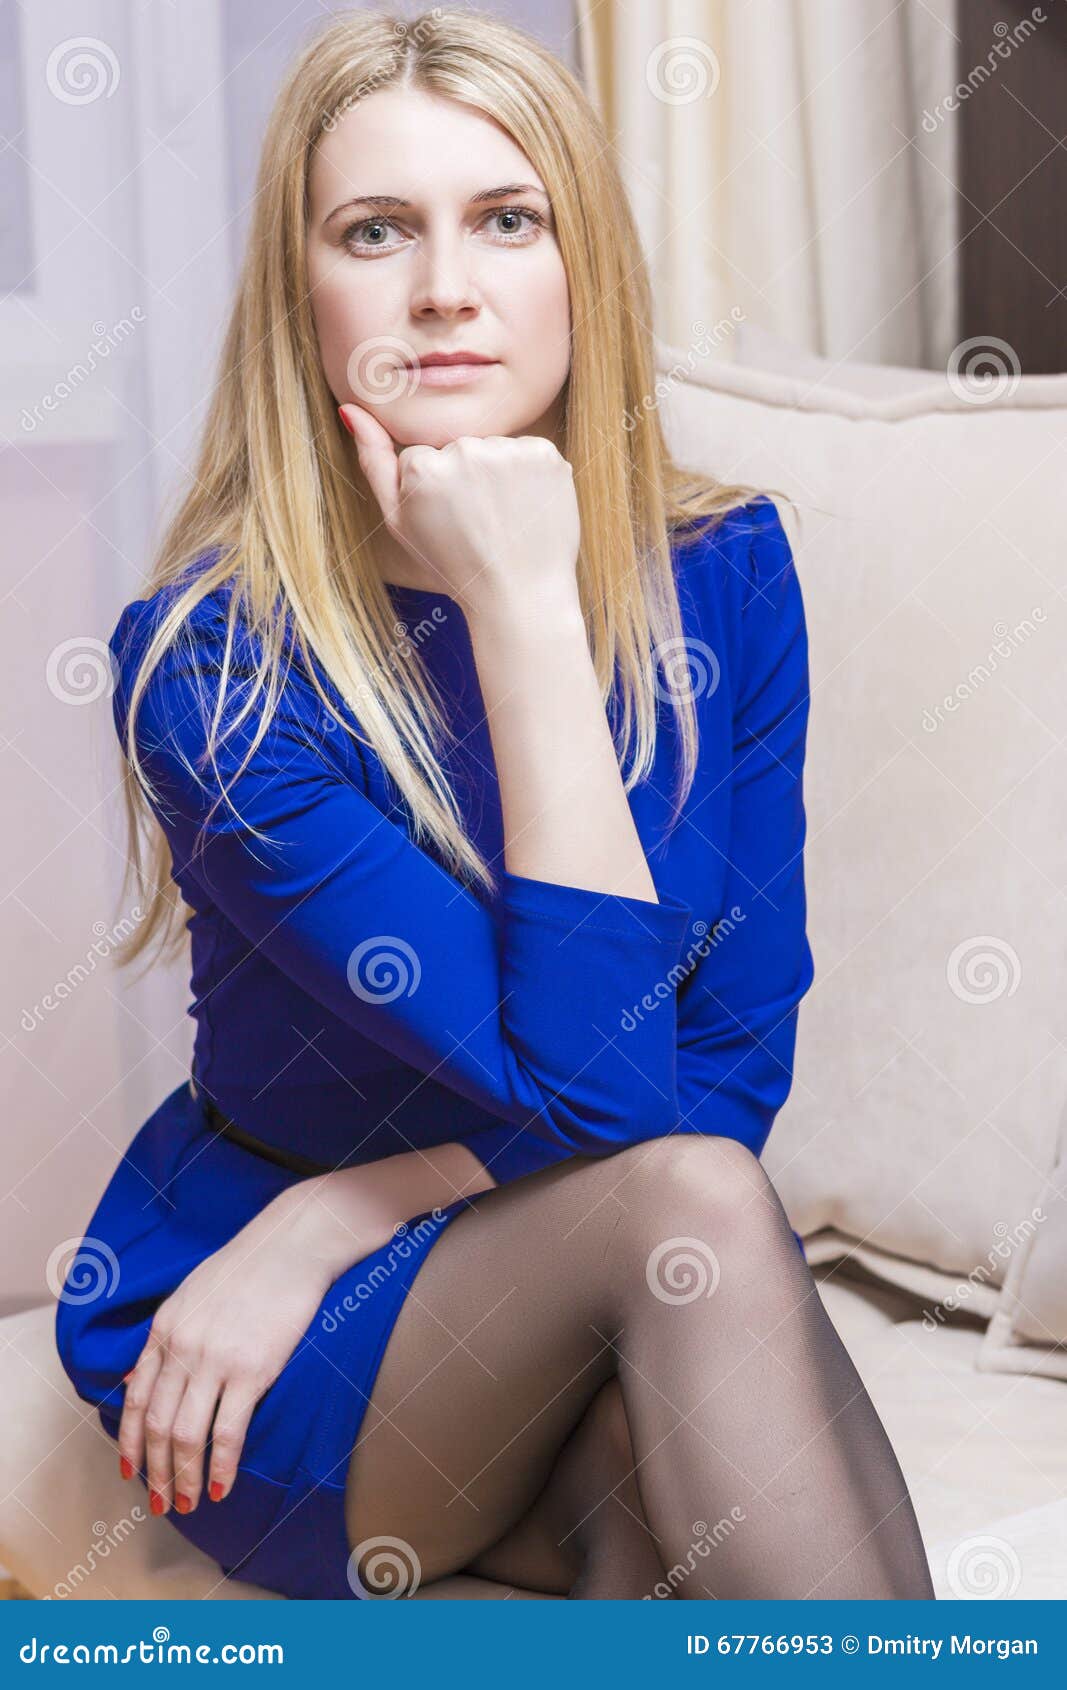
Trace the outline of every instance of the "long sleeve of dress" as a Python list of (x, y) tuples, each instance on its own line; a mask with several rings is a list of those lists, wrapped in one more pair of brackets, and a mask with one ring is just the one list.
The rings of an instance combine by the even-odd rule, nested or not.
[(807, 632), (800, 583), (789, 543), (774, 503), (763, 499), (751, 506), (750, 579), (742, 612), (742, 675), (734, 710), (734, 759), (729, 846), (722, 915), (692, 973), (681, 983), (677, 999), (679, 1131), (721, 1134), (738, 1139), (759, 1155), (791, 1087), (799, 1003), (814, 979), (813, 959), (807, 936), (803, 851), (806, 833), (803, 770), (810, 701)]
[[(742, 561), (740, 665), (733, 707), (733, 761), (730, 839), (720, 921), (677, 992), (677, 1121), (666, 1130), (734, 1137), (759, 1156), (791, 1087), (799, 1003), (813, 981), (813, 960), (807, 936), (803, 852), (806, 830), (803, 775), (810, 698), (805, 611), (795, 562), (775, 504), (762, 497), (743, 511), (747, 545)], [(502, 1184), (562, 1158), (570, 1152), (504, 1124), (477, 1130), (463, 1139)]]
[[(669, 1129), (678, 1117), (674, 1010), (619, 1043), (621, 1012), (676, 967), (692, 914), (688, 904), (668, 893), (657, 903), (502, 872), (499, 905), (485, 906), (384, 814), (333, 762), (323, 744), (321, 704), (309, 680), (291, 667), (265, 734), (249, 757), (263, 703), (258, 701), (242, 722), (227, 708), (228, 734), (205, 767), (206, 740), (226, 645), (226, 605), (210, 593), (190, 616), (185, 637), (170, 647), (148, 681), (133, 725), (138, 752), (159, 796), (155, 810), (170, 843), (176, 880), (201, 887), (226, 917), (271, 963), (366, 1038), (482, 1107), (558, 1154), (602, 1154)], [(112, 646), (119, 660), (113, 708), (122, 743), (137, 646), (119, 624)]]

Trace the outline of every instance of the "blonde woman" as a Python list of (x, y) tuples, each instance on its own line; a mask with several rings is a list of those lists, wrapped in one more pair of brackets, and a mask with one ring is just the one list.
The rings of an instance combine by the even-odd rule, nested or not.
[(482, 15), (436, 12), (405, 24), (364, 11), (337, 19), (302, 53), (279, 96), (265, 141), (250, 241), (198, 464), (146, 588), (114, 629), (115, 721), (129, 765), (130, 861), (152, 901), (128, 956), (191, 935), (194, 1070), (141, 1126), (91, 1219), (83, 1250), (112, 1249), (121, 1269), (111, 1297), (60, 1301), (56, 1329), (65, 1367), (161, 1513), (229, 1573), (289, 1597), (524, 1595), (814, 1598), (930, 1596), (929, 1574), (908, 1491), (881, 1423), (827, 1316), (759, 1153), (790, 1085), (798, 1003), (812, 981), (802, 869), (807, 650), (800, 586), (775, 504), (751, 489), (706, 485), (670, 462), (654, 407), (648, 284), (634, 224), (600, 124), (572, 76), (532, 38)]

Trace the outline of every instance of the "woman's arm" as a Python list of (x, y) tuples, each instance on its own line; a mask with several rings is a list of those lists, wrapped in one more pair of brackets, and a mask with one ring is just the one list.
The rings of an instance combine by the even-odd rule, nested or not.
[(350, 1266), (389, 1242), (400, 1224), (495, 1187), (497, 1183), (470, 1149), (460, 1142), (448, 1142), (419, 1151), (411, 1151), (309, 1177), (285, 1188), (267, 1206), (278, 1222), (280, 1235), (291, 1241), (299, 1253), (322, 1270), (326, 1283), (331, 1283)]
[[(677, 1116), (673, 1014), (634, 1032), (624, 1060), (609, 1035), (623, 1011), (677, 964), (692, 917), (688, 904), (667, 894), (656, 903), (501, 871), (498, 900), (483, 902), (391, 820), (333, 759), (314, 685), (293, 665), (258, 744), (259, 706), (238, 717), (247, 689), (239, 685), (223, 712), (224, 735), (209, 762), (205, 745), (228, 641), (228, 588), (219, 588), (196, 604), (182, 644), (170, 646), (149, 678), (133, 726), (142, 762), (155, 787), (153, 805), (171, 846), (174, 876), (194, 906), (210, 901), (269, 962), (366, 1039), (498, 1118), (566, 1151), (602, 1155), (670, 1127)], [(119, 738), (125, 740), (132, 683), (162, 607), (141, 601), (128, 607), (110, 641), (117, 673), (113, 704)], [(374, 969), (378, 952), (409, 958), (403, 990), (382, 991)], [(256, 660), (250, 630), (238, 614), (234, 645), (243, 671)], [(411, 1149), (441, 1141), (428, 1117), (424, 1137), (407, 1122)]]
[[(318, 692), (299, 666), (290, 666), (264, 732), (240, 680), (254, 672), (257, 644), (227, 584), (206, 595), (191, 612), (181, 642), (170, 646), (148, 678), (133, 727), (142, 761), (155, 786), (152, 802), (171, 843), (175, 876), (194, 905), (209, 900), (277, 968), (370, 1041), (488, 1111), (569, 1153), (604, 1154), (672, 1128), (677, 1116), (674, 1009), (633, 1031), (623, 1057), (612, 1035), (622, 1013), (675, 967), (693, 914), (685, 901), (666, 892), (658, 900), (612, 890), (650, 883), (624, 793), (575, 602), (571, 557), (545, 521), (544, 480), (558, 481), (562, 461), (548, 442), (506, 440), (410, 450), (409, 469), (424, 497), (405, 497), (435, 536), (444, 532), (439, 495), (447, 482), (450, 510), (476, 520), (449, 555), (486, 679), (490, 725), (502, 763), (509, 859), (547, 864), (545, 876), (500, 869), (498, 896), (488, 908), (381, 811), (330, 754)], [(125, 741), (131, 685), (164, 605), (130, 605), (111, 640), (118, 673), (113, 702), (119, 737)], [(383, 992), (374, 972), (379, 951), (408, 958), (404, 989)], [(218, 712), (214, 678), (236, 665), (212, 759), (206, 756), (208, 725)], [(515, 512), (535, 511), (543, 544), (518, 544)], [(470, 460), (484, 471), (489, 456), (493, 473), (453, 475)], [(568, 778), (563, 796), (551, 797), (562, 765)], [(420, 1149), (440, 1139), (429, 1119)]]
[[(807, 639), (801, 583), (775, 504), (760, 499), (731, 518), (731, 567), (747, 585), (739, 600), (739, 663), (734, 698), (730, 836), (721, 925), (677, 995), (679, 1132), (735, 1137), (759, 1155), (790, 1088), (799, 1003), (813, 980), (813, 961), (807, 937), (803, 857), (805, 822), (803, 779), (809, 699)], [(393, 1164), (394, 1188), (383, 1183), (384, 1213), (400, 1217), (409, 1192), (408, 1218), (574, 1155), (504, 1122), (477, 1129), (453, 1143), (374, 1165), (374, 1179)], [(336, 1275), (350, 1263), (363, 1207), (357, 1168), (325, 1176), (321, 1203), (304, 1218)], [(507, 636), (496, 646), (486, 631), (487, 690), (506, 682), (515, 655), (507, 650)], [(520, 740), (528, 726), (521, 714), (515, 725)], [(716, 591), (707, 562), (705, 591)]]
[[(557, 602), (522, 599), (504, 583), (486, 585), (492, 589), (477, 596), (467, 615), (481, 691), (490, 728), (503, 814), (506, 867), (510, 873), (659, 902), (626, 797), (605, 709), (601, 700), (577, 591), (563, 593)], [(439, 1146), (434, 1166), (411, 1171), (424, 1190), (433, 1191), (437, 1167), (445, 1175), (436, 1197), (409, 1210), (414, 1213), (453, 1201), (460, 1191), (447, 1192), (450, 1181), (476, 1169), (477, 1189), (486, 1189), (575, 1155), (570, 1145), (553, 1145), (515, 1126), (478, 1128), (466, 1141)], [(496, 1158), (497, 1177), (485, 1165), (489, 1158)], [(337, 1241), (343, 1259), (343, 1226)]]
[[(762, 496), (730, 515), (709, 543), (708, 555), (692, 564), (687, 577), (696, 594), (719, 595), (726, 580), (737, 620), (736, 663), (731, 663), (733, 738), (724, 738), (723, 767), (730, 752), (730, 822), (721, 924), (676, 995), (678, 1132), (735, 1137), (759, 1156), (791, 1087), (799, 1003), (813, 982), (814, 964), (806, 930), (804, 851), (806, 830), (803, 779), (809, 706), (808, 643), (801, 583), (776, 504)], [(475, 1129), (460, 1140), (504, 1184), (561, 1159), (566, 1153), (518, 1127), (502, 1124)]]
[(210, 1427), (212, 1440), (208, 1495), (220, 1501), (232, 1487), (254, 1406), (277, 1377), (306, 1332), (331, 1284), (344, 1270), (390, 1242), (399, 1224), (492, 1185), (471, 1152), (458, 1144), (447, 1144), (296, 1182), (263, 1207), (233, 1238), (197, 1265), (158, 1307), (141, 1355), (126, 1379), (118, 1439), (124, 1478), (146, 1466), (153, 1513), (164, 1513), (174, 1504), (184, 1513), (198, 1505), (203, 1481), (203, 1455)]
[[(359, 460), (392, 535), (442, 579), (464, 611), (491, 737), (502, 812), (506, 867), (510, 874), (580, 889), (660, 902), (628, 803), (586, 633), (575, 571), (580, 530), (571, 466), (543, 439), (466, 440), (448, 452), (396, 450), (390, 436), (373, 414), (351, 404), (340, 412), (356, 439)], [(495, 1156), (503, 1179), (573, 1156), (570, 1145), (549, 1145), (507, 1128), (486, 1128), (446, 1147), (449, 1177), (469, 1160), (486, 1190), (499, 1183), (482, 1159)], [(494, 524), (505, 491), (509, 526), (506, 549), (494, 542)], [(424, 1167), (420, 1183), (433, 1185), (434, 1173)]]
[(339, 409), (354, 436), (359, 460), (391, 536), (459, 603), (468, 623), (494, 754), (503, 816), (506, 866), (512, 874), (659, 903), (628, 803), (588, 643), (576, 577), (581, 527), (571, 465), (549, 440), (539, 437), (463, 437), (439, 449), (421, 446), (398, 448), (375, 414), (352, 402)]
[[(659, 902), (630, 809), (589, 648), (572, 559), (563, 558), (559, 569), (547, 558), (535, 581), (509, 569), (483, 568), (464, 595), (466, 615), (493, 749), (503, 814), (506, 868), (512, 874)], [(335, 1276), (360, 1255), (352, 1253), (368, 1205), (397, 1222), (499, 1185), (478, 1155), (498, 1146), (502, 1132), (491, 1128), (472, 1134), (470, 1144), (456, 1141), (325, 1175), (281, 1195), (285, 1206), (297, 1199), (308, 1209), (303, 1222), (307, 1248), (322, 1252)], [(536, 1141), (535, 1166), (570, 1158), (573, 1150)], [(387, 505), (391, 492), (381, 481), (393, 468), (391, 446), (377, 478), (379, 496)], [(531, 1137), (503, 1129), (504, 1139)]]
[(467, 617), (494, 755), (503, 817), (506, 867), (512, 873), (657, 903), (658, 897), (625, 793), (618, 759), (596, 676), (575, 581), (543, 598), (502, 574), (477, 593)]

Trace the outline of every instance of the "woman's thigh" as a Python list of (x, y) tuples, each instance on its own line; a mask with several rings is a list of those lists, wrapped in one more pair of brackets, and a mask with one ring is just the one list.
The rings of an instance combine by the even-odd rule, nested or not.
[(664, 1574), (659, 1546), (647, 1520), (636, 1480), (636, 1459), (619, 1378), (615, 1374), (600, 1388), (557, 1458), (548, 1481), (530, 1510), (494, 1544), (468, 1564), (465, 1572), (516, 1587), (541, 1591), (558, 1597), (573, 1595), (578, 1587), (591, 1594), (584, 1599), (626, 1598), (657, 1586)]
[[(486, 1193), (453, 1220), (429, 1253), (393, 1327), (348, 1469), (345, 1505), (350, 1549), (360, 1548), (357, 1570), (370, 1589), (377, 1588), (374, 1549), (380, 1540), (398, 1540), (420, 1583), (463, 1569), (523, 1516), (545, 1485), (560, 1450), (603, 1383), (617, 1371), (612, 1314), (618, 1305), (617, 1274), (624, 1270), (612, 1247), (642, 1212), (642, 1194), (673, 1147), (655, 1140), (604, 1158), (577, 1158)], [(392, 1551), (383, 1546), (381, 1564), (388, 1567)]]
[(461, 1573), (445, 1576), (422, 1585), (412, 1592), (412, 1599), (461, 1600), (497, 1600), (506, 1599), (523, 1600), (527, 1599), (552, 1600), (560, 1598), (550, 1593)]

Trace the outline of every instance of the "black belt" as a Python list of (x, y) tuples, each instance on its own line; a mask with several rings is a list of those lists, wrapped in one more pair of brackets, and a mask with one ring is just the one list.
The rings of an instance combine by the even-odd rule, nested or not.
[(203, 1103), (206, 1118), (215, 1130), (235, 1143), (267, 1160), (296, 1173), (308, 1176), (332, 1172), (333, 1168), (329, 1164), (320, 1163), (305, 1157), (294, 1151), (283, 1150), (248, 1133), (220, 1111), (213, 1102), (205, 1097)]

